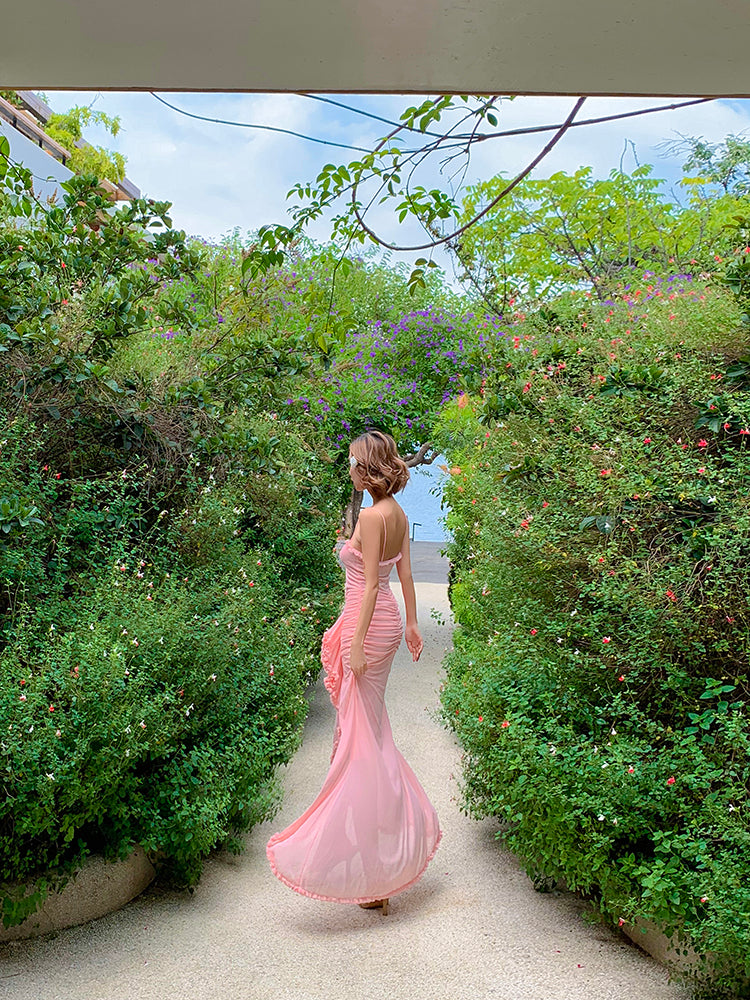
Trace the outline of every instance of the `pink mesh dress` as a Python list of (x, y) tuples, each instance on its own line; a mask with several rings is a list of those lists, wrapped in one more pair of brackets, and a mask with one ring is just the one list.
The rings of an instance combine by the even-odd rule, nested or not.
[(364, 643), (367, 671), (357, 679), (349, 667), (349, 650), (358, 619), (365, 582), (362, 554), (347, 541), (339, 557), (346, 571), (345, 602), (341, 615), (323, 637), (321, 657), (325, 673), (325, 684), (337, 713), (336, 731), (330, 769), (318, 797), (296, 821), (269, 839), (267, 854), (273, 873), (290, 888), (312, 898), (351, 904), (370, 902), (394, 896), (420, 880), (442, 837), (436, 812), (409, 765), (394, 745), (384, 697), (391, 665), (403, 635), (403, 621), (388, 581), (392, 567), (402, 555), (379, 563), (379, 589), (376, 604)]

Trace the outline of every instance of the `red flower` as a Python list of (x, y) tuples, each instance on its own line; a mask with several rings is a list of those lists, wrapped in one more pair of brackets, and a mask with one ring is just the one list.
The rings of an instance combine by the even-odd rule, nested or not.
[(508, 728), (510, 724), (509, 721), (505, 720), (501, 723), (501, 728)]
[(49, 711), (50, 713), (54, 712), (54, 705), (50, 705), (49, 707)]
[(612, 641), (610, 636), (606, 636), (602, 638), (602, 643), (606, 645), (610, 643)]
[(604, 469), (600, 471), (600, 476), (605, 477), (610, 475), (612, 471), (611, 467), (610, 469)]
[(534, 635), (536, 635), (538, 630), (535, 628), (534, 628), (530, 630), (530, 634), (533, 636)]
[(479, 715), (481, 716), (478, 716), (478, 720), (480, 723), (483, 722), (483, 716)]
[(667, 779), (667, 785), (671, 785), (670, 786), (674, 784), (676, 780), (675, 777), (671, 776)]
[(645, 437), (643, 443), (646, 444), (650, 444), (652, 439), (649, 437)]
[(542, 502), (542, 508), (545, 508), (549, 506), (549, 504), (546, 500)]
[(700, 439), (698, 443), (698, 447), (703, 448), (707, 447), (708, 446), (708, 442), (704, 439)]

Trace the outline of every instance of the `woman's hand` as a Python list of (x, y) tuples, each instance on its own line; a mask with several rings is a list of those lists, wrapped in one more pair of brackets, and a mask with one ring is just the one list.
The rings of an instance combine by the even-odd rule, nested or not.
[(352, 671), (356, 677), (362, 676), (367, 669), (367, 665), (363, 645), (358, 645), (353, 643), (350, 650), (350, 666)]
[(405, 635), (407, 647), (411, 653), (414, 662), (418, 661), (422, 652), (423, 646), (423, 642), (420, 631), (416, 624), (406, 626)]

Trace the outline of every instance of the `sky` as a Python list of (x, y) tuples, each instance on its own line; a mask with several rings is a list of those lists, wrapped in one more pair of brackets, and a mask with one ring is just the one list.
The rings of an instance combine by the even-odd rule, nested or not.
[[(58, 112), (80, 103), (121, 118), (121, 131), (115, 139), (99, 129), (86, 130), (88, 141), (121, 151), (127, 158), (127, 176), (148, 197), (173, 202), (172, 223), (189, 234), (215, 241), (237, 227), (243, 234), (268, 223), (289, 223), (287, 192), (298, 182), (312, 181), (325, 163), (347, 163), (363, 155), (355, 151), (317, 144), (287, 135), (194, 120), (164, 106), (152, 94), (131, 92), (47, 92), (48, 103)], [(664, 155), (661, 145), (684, 136), (699, 136), (710, 142), (721, 142), (728, 134), (750, 136), (750, 100), (726, 99), (678, 110), (660, 112), (621, 121), (570, 129), (531, 176), (538, 178), (590, 164), (596, 177), (604, 177), (621, 165), (627, 172), (640, 163), (653, 163), (655, 175), (676, 186), (684, 157)], [(269, 94), (165, 93), (160, 96), (181, 109), (204, 116), (280, 127), (335, 142), (371, 149), (389, 128), (385, 124), (299, 94)], [(549, 138), (550, 133), (495, 140), (481, 144), (474, 152), (465, 180), (468, 185), (500, 173), (511, 177), (533, 159)], [(519, 97), (501, 102), (498, 128), (507, 129), (561, 122), (575, 103), (573, 97)], [(397, 119), (403, 109), (424, 99), (413, 95), (330, 95), (332, 99), (389, 119)], [(578, 117), (587, 118), (679, 102), (680, 98), (598, 98), (589, 98)], [(407, 224), (400, 228), (392, 213), (381, 207), (371, 217), (380, 236), (403, 244), (423, 235)], [(429, 186), (447, 183), (437, 164), (427, 164), (421, 181)], [(322, 222), (309, 235), (324, 241), (330, 232)], [(413, 253), (400, 258), (409, 263), (418, 255)]]

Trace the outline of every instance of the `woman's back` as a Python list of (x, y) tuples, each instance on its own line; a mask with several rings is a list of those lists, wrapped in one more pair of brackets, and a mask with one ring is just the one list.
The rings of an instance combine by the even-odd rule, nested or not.
[[(398, 554), (402, 552), (408, 525), (407, 518), (399, 504), (390, 496), (379, 501), (370, 508), (366, 508), (377, 512), (381, 517), (384, 529), (384, 536), (381, 542), (380, 561), (393, 561)], [(362, 552), (360, 524), (359, 520), (351, 538), (350, 543), (357, 551)]]

